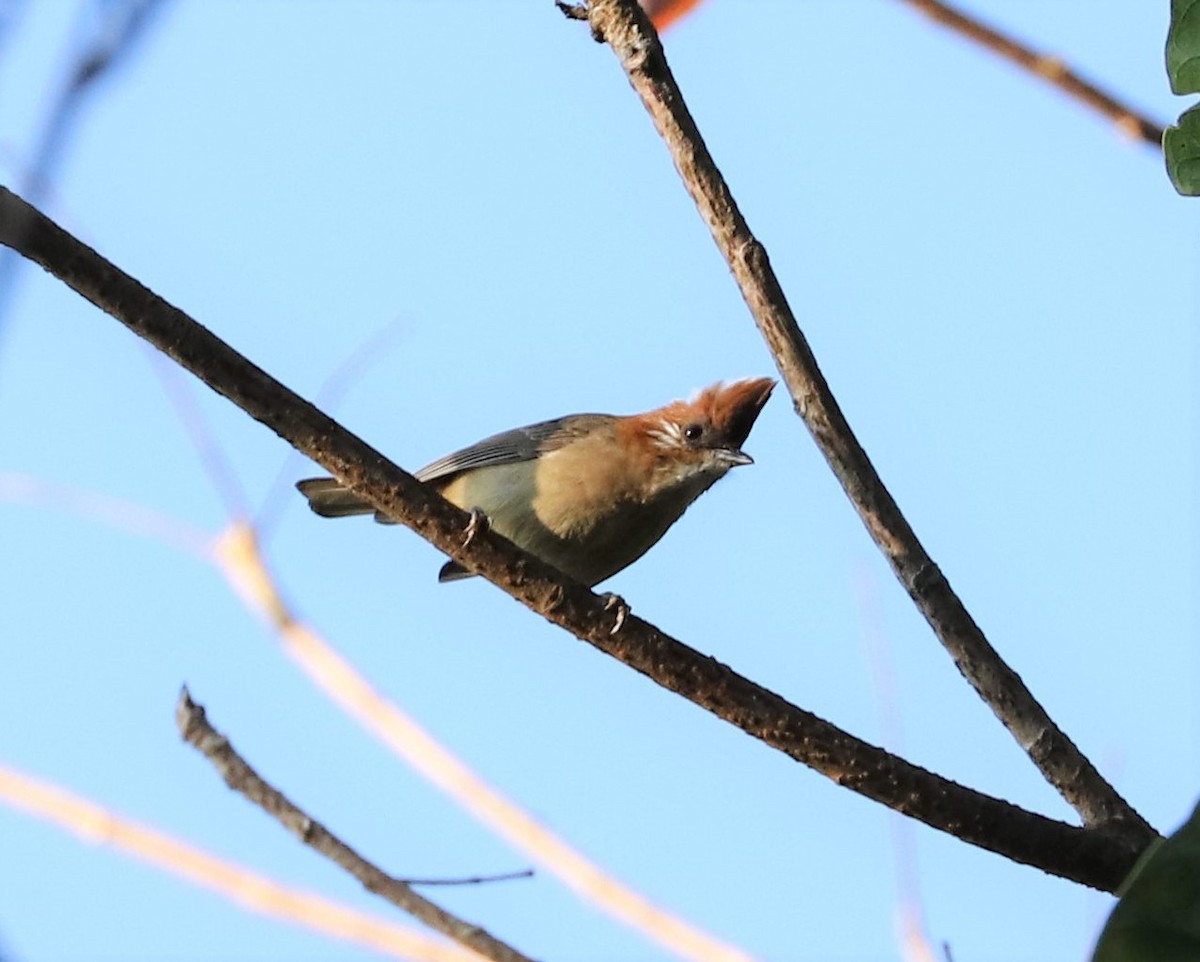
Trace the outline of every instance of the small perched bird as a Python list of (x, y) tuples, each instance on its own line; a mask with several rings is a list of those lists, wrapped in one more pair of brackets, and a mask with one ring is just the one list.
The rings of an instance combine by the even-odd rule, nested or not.
[[(431, 484), (448, 500), (464, 510), (481, 512), (496, 532), (591, 588), (635, 561), (654, 545), (695, 499), (735, 466), (754, 463), (741, 448), (774, 386), (773, 378), (757, 378), (710, 386), (688, 401), (677, 401), (650, 412), (628, 416), (596, 414), (572, 415), (501, 433), (438, 460), (416, 472), (417, 479)], [(390, 524), (392, 520), (333, 478), (313, 478), (296, 484), (315, 513), (329, 518), (374, 513), (377, 521)], [(468, 570), (451, 560), (440, 571), (439, 582), (472, 576)]]

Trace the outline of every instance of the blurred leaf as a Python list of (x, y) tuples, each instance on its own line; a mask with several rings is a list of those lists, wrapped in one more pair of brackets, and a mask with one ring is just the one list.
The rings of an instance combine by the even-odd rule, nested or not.
[(1200, 810), (1199, 806), (1184, 826), (1171, 837), (1147, 850), (1122, 885), (1122, 897), (1111, 914), (1099, 940), (1092, 962), (1194, 962), (1200, 958)]
[(1163, 140), (1164, 156), (1169, 176), (1178, 192), (1186, 196), (1200, 196), (1200, 105), (1185, 112), (1180, 118), (1178, 125), (1166, 128)]
[(1166, 47), (1166, 65), (1172, 89), (1176, 94), (1200, 93), (1200, 0), (1171, 0), (1171, 19)]
[(700, 0), (639, 0), (640, 4), (654, 24), (657, 31), (662, 32), (677, 20), (689, 13), (697, 4)]

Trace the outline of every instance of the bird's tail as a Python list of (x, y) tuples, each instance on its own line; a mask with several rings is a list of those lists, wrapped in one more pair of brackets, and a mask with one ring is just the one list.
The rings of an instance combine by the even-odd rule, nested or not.
[[(379, 523), (394, 524), (394, 520), (376, 510), (371, 504), (330, 476), (303, 480), (296, 483), (297, 489), (305, 496), (312, 511), (323, 517), (335, 518), (372, 514)], [(474, 576), (472, 572), (453, 561), (447, 561), (439, 573), (439, 582), (453, 581)]]
[(378, 515), (374, 506), (333, 478), (329, 477), (305, 479), (297, 482), (296, 487), (306, 498), (312, 511), (324, 517), (335, 518), (369, 514), (375, 514), (378, 520), (391, 521), (385, 517)]

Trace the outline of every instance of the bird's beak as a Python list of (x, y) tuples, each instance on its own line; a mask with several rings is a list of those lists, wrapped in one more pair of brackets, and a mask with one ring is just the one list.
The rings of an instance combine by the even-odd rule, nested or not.
[(736, 466), (749, 465), (754, 463), (753, 458), (741, 450), (732, 448), (724, 448), (720, 450), (721, 459), (728, 463), (731, 467)]

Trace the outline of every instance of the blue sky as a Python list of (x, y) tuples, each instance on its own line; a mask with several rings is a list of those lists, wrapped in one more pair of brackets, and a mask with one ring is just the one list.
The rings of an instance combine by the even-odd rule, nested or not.
[[(1197, 800), (1194, 520), (1195, 205), (1174, 195), (1157, 156), (1039, 82), (936, 29), (900, 2), (706, 2), (667, 35), (668, 57), (709, 146), (772, 261), (837, 397), (902, 509), (991, 640), (1078, 744), (1159, 829), (1172, 830)], [(408, 469), (495, 431), (575, 411), (639, 412), (718, 380), (774, 370), (738, 293), (612, 54), (545, 2), (176, 3), (83, 113), (46, 208), (56, 219), (300, 393), (314, 397), (345, 358), (387, 325), (395, 330), (332, 413)], [(765, 960), (897, 958), (892, 817), (578, 643), (481, 582), (436, 585), (439, 553), (405, 530), (319, 521), (287, 490), (265, 546), (291, 602), (387, 693), (492, 782), (605, 867), (655, 900)], [(225, 788), (173, 731), (172, 704), (183, 681), (264, 775), (396, 874), (475, 874), (527, 864), (395, 761), (317, 694), (209, 568), (163, 544), (49, 508), (0, 501), (0, 760), (283, 879), (385, 914), (387, 910)], [(746, 446), (756, 459), (706, 495), (647, 557), (606, 584), (647, 620), (850, 731), (891, 747), (948, 777), (1059, 818), (1071, 814), (967, 686), (900, 590), (781, 392), (770, 402)], [(215, 535), (228, 519), (163, 388), (162, 365), (130, 334), (40, 271), (24, 270), (0, 338), (0, 469), (145, 505)], [(0, 807), (0, 944), (13, 959), (367, 959), (371, 954), (280, 925)], [(912, 825), (918, 893), (931, 939), (974, 961), (1084, 957), (1111, 900)], [(1066, 59), (1164, 121), (1182, 110), (1162, 71), (1166, 2), (987, 2), (969, 8)], [(668, 957), (543, 877), (436, 896), (539, 959), (650, 961)], [(0, 180), (16, 188), (78, 31), (76, 3), (25, 4), (0, 58)], [(288, 482), (314, 472), (280, 441), (201, 386), (186, 386), (255, 509), (285, 466)], [(882, 636), (900, 718), (881, 722), (872, 633)]]

